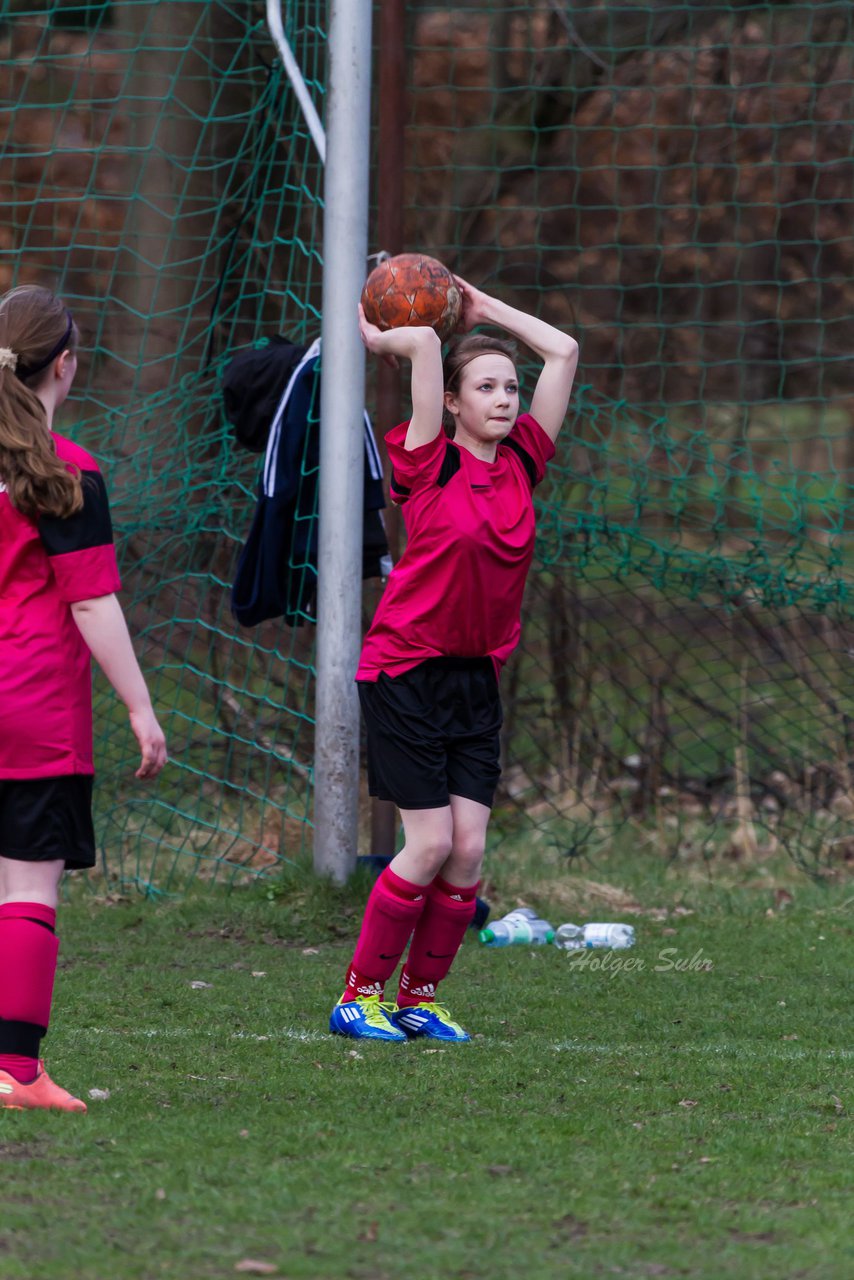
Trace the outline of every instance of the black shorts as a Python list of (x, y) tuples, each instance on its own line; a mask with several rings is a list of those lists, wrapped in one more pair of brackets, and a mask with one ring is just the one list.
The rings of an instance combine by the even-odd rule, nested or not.
[(68, 871), (93, 867), (96, 861), (95, 840), (92, 819), (92, 801), (93, 779), (91, 775), (65, 775), (33, 779), (0, 779), (0, 856), (15, 860), (35, 862), (63, 860)]
[(401, 810), (429, 809), (447, 806), (452, 794), (491, 806), (500, 776), (500, 734), (502, 711), (495, 669), (490, 658), (431, 658), (395, 678), (382, 673), (376, 682), (359, 682), (358, 689), (367, 730), (369, 791), (378, 798), (393, 801)]

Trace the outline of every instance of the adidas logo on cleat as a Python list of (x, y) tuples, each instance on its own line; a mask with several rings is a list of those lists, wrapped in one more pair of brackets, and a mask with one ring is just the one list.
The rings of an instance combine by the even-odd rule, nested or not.
[(415, 1013), (400, 1013), (395, 1021), (414, 1031), (418, 1030), (427, 1023), (428, 1019), (422, 1015)]
[(346, 1023), (352, 1022), (358, 1020), (362, 1015), (360, 1010), (356, 1002), (346, 1002), (341, 1005), (340, 1018)]

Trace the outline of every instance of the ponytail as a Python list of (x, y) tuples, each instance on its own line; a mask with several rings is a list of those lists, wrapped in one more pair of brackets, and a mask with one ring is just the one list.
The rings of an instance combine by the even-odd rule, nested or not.
[(15, 509), (34, 520), (41, 515), (67, 517), (82, 509), (83, 501), (80, 473), (58, 458), (44, 408), (35, 391), (56, 359), (65, 350), (76, 346), (77, 332), (68, 310), (49, 290), (34, 286), (20, 286), (0, 297), (0, 478)]

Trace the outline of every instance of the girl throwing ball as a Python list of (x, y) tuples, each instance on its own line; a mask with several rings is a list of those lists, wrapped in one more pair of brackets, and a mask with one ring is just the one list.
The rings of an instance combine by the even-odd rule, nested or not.
[[(528, 413), (521, 413), (514, 347), (505, 340), (476, 334), (456, 340), (443, 361), (439, 339), (431, 328), (377, 329), (360, 313), (360, 329), (366, 348), (379, 355), (410, 359), (412, 418), (386, 435), (393, 470), (391, 496), (401, 506), (407, 533), (407, 549), (392, 573), (364, 644), (356, 677), (367, 730), (370, 792), (399, 806), (406, 842), (372, 890), (343, 995), (330, 1016), (330, 1030), (353, 1038), (466, 1040), (470, 1037), (437, 1000), (437, 987), (448, 973), (474, 913), (489, 818), (499, 774), (499, 734), (502, 718), (497, 676), (519, 640), (522, 596), (536, 538), (532, 490), (542, 479), (567, 410), (579, 353), (574, 338), (457, 280), (463, 294), (462, 330), (492, 324), (524, 342), (543, 362)], [(385, 1001), (385, 986), (409, 945), (395, 1001)]]
[(86, 1104), (55, 1084), (45, 1071), (39, 1048), (48, 1028), (58, 948), (55, 929), (59, 882), (64, 870), (87, 868), (96, 863), (91, 806), (93, 765), (90, 655), (94, 656), (127, 708), (142, 756), (137, 778), (153, 778), (165, 764), (166, 749), (115, 593), (120, 586), (105, 487), (95, 460), (80, 447), (52, 431), (53, 414), (68, 396), (76, 371), (77, 330), (68, 309), (46, 289), (24, 285), (0, 297), (0, 670), (4, 687), (0, 701), (0, 1108), (41, 1108), (85, 1112)]

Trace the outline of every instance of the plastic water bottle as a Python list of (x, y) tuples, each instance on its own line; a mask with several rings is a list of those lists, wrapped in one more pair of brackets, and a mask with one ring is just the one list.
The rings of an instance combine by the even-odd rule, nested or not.
[(549, 922), (538, 917), (531, 908), (518, 908), (479, 932), (480, 941), (486, 945), (494, 947), (501, 947), (511, 945), (538, 945), (550, 943), (555, 939), (555, 931)]
[(567, 950), (579, 950), (584, 948), (584, 926), (580, 926), (570, 923), (566, 923), (559, 926), (555, 934), (554, 943), (557, 947)]
[(560, 926), (553, 937), (555, 945), (566, 950), (576, 950), (593, 948), (627, 949), (635, 944), (635, 932), (632, 926), (622, 923), (592, 923), (581, 926), (569, 923)]

